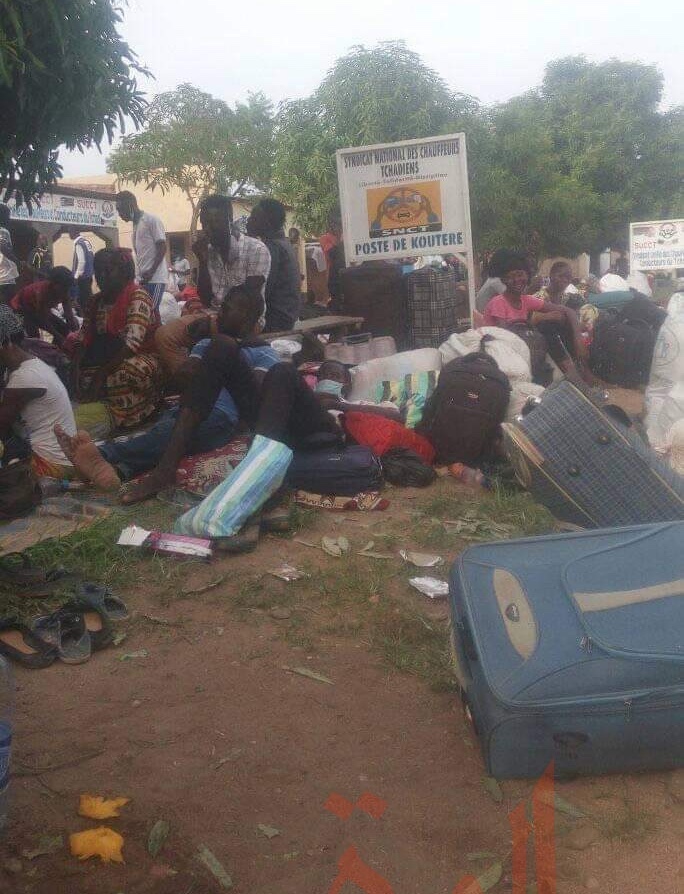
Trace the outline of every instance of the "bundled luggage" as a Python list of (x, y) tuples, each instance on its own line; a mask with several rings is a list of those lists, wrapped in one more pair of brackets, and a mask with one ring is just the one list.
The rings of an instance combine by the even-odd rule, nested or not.
[(357, 266), (345, 268), (340, 271), (340, 287), (342, 294), (342, 305), (345, 314), (364, 317), (367, 329), (374, 336), (392, 336), (400, 350), (404, 347), (406, 339), (406, 291), (404, 279), (398, 266), (387, 262), (378, 261), (364, 263)]
[(378, 459), (369, 448), (362, 446), (350, 446), (345, 448), (296, 451), (285, 476), (285, 484), (294, 490), (302, 490), (318, 494), (351, 497), (363, 491), (376, 491), (382, 487), (382, 469)]
[(538, 405), (516, 423), (503, 425), (505, 448), (519, 481), (560, 520), (587, 527), (612, 526), (684, 519), (684, 480), (657, 456), (629, 426), (625, 416), (621, 421), (600, 406), (583, 391), (568, 381), (562, 381), (545, 392)]
[(538, 778), (553, 760), (556, 776), (673, 768), (684, 764), (684, 523), (679, 522), (534, 538), (473, 546), (466, 550), (453, 567), (450, 584), (453, 657), (466, 712), (474, 725), (488, 773), (498, 778)]
[(459, 462), (472, 466), (489, 455), (500, 432), (500, 426), (505, 417), (510, 395), (510, 385), (507, 377), (499, 368), (495, 360), (483, 351), (484, 336), (480, 350), (451, 361), (442, 368), (436, 389), (426, 403), (422, 419), (416, 430), (430, 441), (435, 449), (437, 462), (444, 464)]
[(459, 288), (460, 281), (455, 271), (444, 271), (428, 266), (411, 273), (407, 276), (407, 318), (409, 342), (411, 348), (437, 347), (459, 328), (468, 325), (470, 313), (467, 293)]

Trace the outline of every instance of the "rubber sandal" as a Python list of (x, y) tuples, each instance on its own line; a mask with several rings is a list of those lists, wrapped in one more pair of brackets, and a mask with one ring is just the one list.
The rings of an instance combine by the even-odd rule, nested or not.
[(237, 534), (230, 536), (212, 538), (212, 545), (218, 552), (226, 554), (234, 555), (247, 553), (255, 550), (258, 544), (260, 532), (260, 514), (256, 514), (249, 519)]
[[(25, 553), (13, 552), (0, 557), (0, 584), (10, 585), (18, 591), (17, 595), (25, 595), (33, 597), (42, 597), (49, 596), (79, 579), (78, 576), (59, 567), (46, 571), (34, 565)], [(20, 563), (10, 561), (18, 556)]]
[(128, 608), (122, 599), (114, 595), (109, 588), (88, 582), (84, 582), (75, 589), (74, 600), (99, 613), (109, 622), (118, 622), (129, 619)]
[(31, 629), (33, 634), (48, 644), (56, 648), (59, 659), (63, 662), (69, 664), (80, 664), (85, 662), (91, 657), (92, 645), (83, 614), (65, 608), (61, 608), (51, 614), (34, 619)]
[(0, 619), (0, 655), (5, 657), (27, 668), (38, 669), (51, 665), (57, 657), (57, 649), (33, 634), (30, 628), (18, 620), (13, 618)]
[(62, 610), (82, 615), (90, 638), (92, 651), (98, 651), (104, 649), (112, 643), (114, 638), (114, 632), (110, 621), (104, 612), (86, 602), (77, 598), (69, 601), (63, 606)]

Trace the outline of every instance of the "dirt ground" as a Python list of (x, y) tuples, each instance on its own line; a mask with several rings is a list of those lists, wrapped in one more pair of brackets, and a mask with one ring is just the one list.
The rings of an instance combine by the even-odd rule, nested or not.
[[(353, 894), (452, 894), (462, 876), (503, 869), (493, 892), (511, 891), (511, 839), (507, 813), (531, 796), (532, 782), (502, 782), (498, 801), (483, 785), (484, 772), (477, 745), (451, 682), (446, 653), (448, 604), (430, 602), (407, 586), (411, 573), (396, 556), (398, 547), (413, 546), (453, 559), (465, 545), (436, 529), (434, 516), (475, 505), (478, 495), (447, 479), (425, 492), (390, 490), (391, 508), (383, 513), (308, 513), (295, 538), (264, 538), (253, 555), (204, 563), (149, 560), (139, 563), (120, 589), (134, 616), (122, 625), (126, 640), (77, 667), (56, 664), (43, 671), (18, 671), (11, 824), (0, 846), (0, 892), (36, 894), (210, 894), (223, 889), (197, 855), (206, 846), (231, 876), (235, 894)], [(684, 889), (681, 843), (684, 830), (684, 771), (578, 780), (557, 784), (557, 793), (585, 817), (556, 812), (558, 887), (534, 886), (534, 861), (530, 852), (528, 891), (569, 894), (592, 890), (608, 894), (673, 894)], [(99, 824), (77, 816), (80, 793), (131, 797), (118, 818), (104, 822), (124, 836), (124, 864), (80, 863), (66, 849), (67, 835)], [(334, 887), (340, 858), (352, 844), (364, 862), (387, 881)], [(333, 792), (353, 804), (366, 792), (386, 803), (373, 817), (357, 807), (346, 820), (324, 806)], [(509, 506), (507, 519), (517, 516), (522, 531), (544, 526), (525, 501)], [(150, 829), (158, 819), (169, 823), (169, 835), (156, 859), (146, 850)], [(285, 561), (309, 572), (310, 578), (286, 583), (264, 573)], [(350, 552), (337, 559), (318, 549), (323, 535), (349, 539)], [(63, 836), (65, 844), (49, 854), (27, 858), (43, 836)], [(369, 540), (392, 560), (357, 555)], [(299, 674), (302, 669), (324, 677), (328, 682)]]

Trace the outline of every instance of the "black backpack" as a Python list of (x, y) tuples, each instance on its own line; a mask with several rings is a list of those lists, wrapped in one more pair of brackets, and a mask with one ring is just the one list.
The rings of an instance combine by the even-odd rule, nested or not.
[(462, 462), (469, 465), (478, 462), (490, 453), (509, 404), (510, 388), (507, 376), (500, 370), (495, 360), (484, 352), (485, 335), (479, 351), (451, 361), (442, 368), (436, 389), (426, 404), (422, 419), (416, 430), (429, 439), (436, 451), (436, 461), (440, 463)]

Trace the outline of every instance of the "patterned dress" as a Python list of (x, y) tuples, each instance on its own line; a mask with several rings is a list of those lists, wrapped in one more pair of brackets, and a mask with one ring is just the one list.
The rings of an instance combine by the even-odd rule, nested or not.
[[(134, 355), (127, 358), (106, 377), (104, 396), (116, 426), (125, 429), (134, 428), (148, 419), (158, 407), (162, 394), (162, 371), (158, 357), (148, 350), (148, 339), (158, 324), (158, 317), (151, 298), (145, 290), (138, 288), (132, 293), (126, 314), (126, 322), (119, 334), (120, 340)], [(97, 337), (108, 332), (108, 316), (113, 309), (101, 301), (99, 296), (93, 296), (84, 326), (89, 326)], [(79, 387), (86, 390), (97, 371), (97, 367), (81, 368)]]

